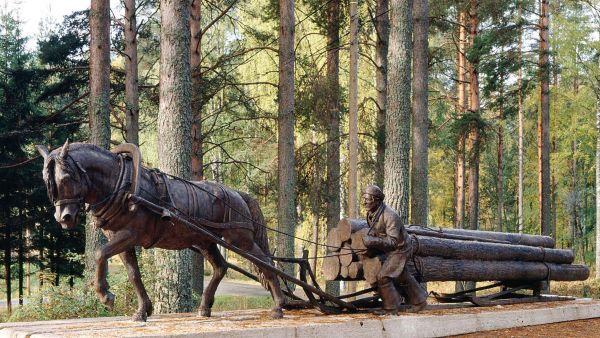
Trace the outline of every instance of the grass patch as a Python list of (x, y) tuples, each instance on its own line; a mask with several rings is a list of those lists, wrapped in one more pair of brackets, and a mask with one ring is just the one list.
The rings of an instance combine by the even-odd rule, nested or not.
[(234, 296), (224, 295), (222, 296), (216, 296), (215, 301), (213, 307), (213, 311), (226, 311), (235, 310), (258, 309), (268, 309), (273, 307), (273, 302), (271, 296)]

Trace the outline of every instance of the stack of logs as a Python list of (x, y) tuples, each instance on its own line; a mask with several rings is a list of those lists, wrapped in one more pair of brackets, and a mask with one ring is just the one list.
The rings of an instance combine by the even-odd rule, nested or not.
[[(574, 258), (572, 250), (554, 249), (555, 242), (551, 237), (521, 234), (442, 228), (427, 228), (419, 226), (406, 226), (411, 238), (413, 249), (413, 258), (407, 262), (407, 266), (413, 273), (420, 274), (424, 281), (531, 281), (554, 280), (564, 281), (585, 280), (589, 275), (589, 269), (584, 265), (572, 265)], [(366, 249), (362, 239), (369, 231), (366, 220), (344, 218), (328, 233), (327, 242), (330, 252), (323, 262), (323, 271), (326, 279), (352, 281), (365, 280), (371, 284), (376, 282), (376, 277), (382, 263), (382, 258)]]

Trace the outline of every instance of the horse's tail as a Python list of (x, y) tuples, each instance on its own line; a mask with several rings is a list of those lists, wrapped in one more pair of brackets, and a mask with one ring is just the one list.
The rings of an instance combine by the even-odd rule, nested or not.
[[(261, 209), (257, 201), (252, 197), (248, 194), (244, 192), (238, 192), (243, 199), (247, 205), (250, 211), (253, 223), (254, 229), (254, 241), (260, 248), (269, 259), (269, 263), (273, 266), (273, 262), (271, 259), (271, 254), (269, 248), (268, 240), (265, 223), (265, 219)], [(256, 269), (260, 283), (267, 289), (269, 289), (269, 287), (266, 279), (262, 272), (258, 269)]]

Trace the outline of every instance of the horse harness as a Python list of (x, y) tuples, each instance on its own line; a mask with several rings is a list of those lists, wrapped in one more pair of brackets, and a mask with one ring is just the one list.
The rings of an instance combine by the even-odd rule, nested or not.
[[(161, 221), (171, 223), (171, 215), (176, 213), (179, 217), (183, 217), (195, 224), (217, 230), (227, 230), (244, 228), (254, 232), (253, 222), (232, 221), (231, 196), (223, 186), (217, 183), (223, 193), (223, 199), (209, 192), (197, 185), (184, 180), (179, 180), (184, 184), (187, 194), (187, 201), (191, 201), (193, 205), (189, 207), (185, 215), (176, 205), (170, 190), (171, 176), (156, 169), (147, 169), (151, 180), (159, 196), (157, 211), (148, 209), (152, 212), (159, 214)], [(113, 191), (98, 203), (92, 205), (88, 205), (87, 210), (91, 210), (94, 217), (94, 222), (97, 227), (103, 229), (107, 227), (112, 219), (124, 212), (133, 212), (138, 208), (133, 197), (138, 196), (141, 166), (139, 162), (139, 154), (132, 154), (131, 151), (140, 151), (135, 148), (130, 151), (121, 150), (117, 153), (120, 163), (120, 173)], [(198, 200), (196, 188), (202, 190), (223, 202), (225, 209), (222, 222), (215, 222), (194, 215), (194, 211), (201, 206)], [(78, 169), (83, 172), (88, 181), (87, 175), (82, 167), (78, 164)]]

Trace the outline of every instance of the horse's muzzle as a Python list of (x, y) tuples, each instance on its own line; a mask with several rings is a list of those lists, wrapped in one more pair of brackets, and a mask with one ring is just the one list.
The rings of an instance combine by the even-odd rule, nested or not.
[(67, 205), (63, 207), (57, 207), (55, 211), (55, 217), (56, 221), (60, 224), (63, 229), (71, 229), (76, 226), (79, 220), (79, 207), (75, 204), (70, 204), (72, 205)]

